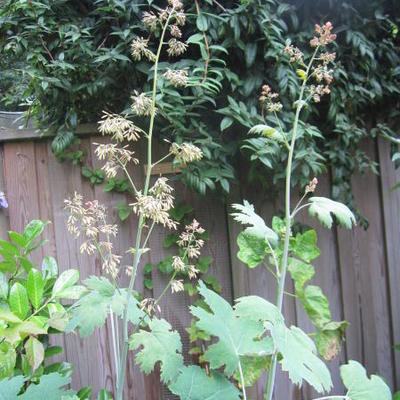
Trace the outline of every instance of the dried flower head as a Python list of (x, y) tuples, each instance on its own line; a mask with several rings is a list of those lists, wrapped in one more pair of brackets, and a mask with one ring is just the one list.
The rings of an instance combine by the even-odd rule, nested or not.
[(184, 290), (184, 287), (183, 280), (173, 280), (171, 283), (171, 289), (172, 293), (176, 293)]
[(194, 145), (190, 143), (184, 143), (180, 145), (176, 143), (172, 143), (170, 147), (170, 152), (174, 155), (176, 160), (185, 165), (190, 162), (201, 160), (203, 156), (201, 149)]
[(113, 139), (119, 142), (124, 140), (133, 141), (137, 141), (139, 138), (140, 129), (134, 123), (119, 115), (103, 112), (102, 120), (99, 123), (99, 131), (104, 135), (111, 135)]
[(180, 29), (177, 25), (171, 25), (170, 28), (170, 32), (171, 36), (172, 36), (179, 39), (180, 38), (182, 37), (182, 33)]
[(179, 56), (185, 53), (186, 50), (188, 46), (187, 44), (174, 38), (173, 38), (168, 41), (168, 48), (167, 52), (169, 56)]
[(142, 300), (140, 304), (142, 310), (143, 309), (147, 314), (151, 315), (155, 313), (157, 310), (160, 314), (161, 313), (161, 309), (157, 303), (156, 305), (156, 300), (153, 298), (146, 298)]
[(151, 115), (152, 109), (152, 99), (149, 97), (144, 93), (139, 94), (136, 90), (133, 97), (132, 95), (132, 100), (133, 102), (131, 108), (134, 113), (139, 116), (147, 116)]
[(336, 39), (337, 35), (331, 33), (332, 29), (333, 29), (333, 25), (328, 21), (328, 22), (321, 26), (317, 24), (315, 26), (315, 32), (319, 35), (314, 37), (313, 38), (310, 42), (311, 47), (323, 46), (327, 46), (326, 45), (331, 43)]
[(204, 229), (200, 225), (194, 218), (192, 223), (185, 226), (185, 230), (180, 234), (178, 244), (180, 247), (185, 249), (185, 252), (188, 258), (198, 258), (200, 254), (200, 251), (204, 245), (204, 240), (198, 237), (200, 235), (204, 233)]
[(175, 271), (180, 272), (185, 271), (186, 267), (186, 266), (183, 260), (178, 256), (173, 256), (173, 260), (172, 265)]
[(196, 279), (200, 271), (193, 265), (189, 265), (188, 268), (188, 273), (189, 279)]
[(153, 62), (157, 59), (155, 55), (152, 51), (148, 49), (148, 44), (149, 40), (141, 37), (139, 37), (132, 41), (131, 48), (132, 55), (135, 61), (140, 61), (142, 57), (146, 57), (148, 60)]
[(176, 10), (181, 10), (183, 7), (183, 3), (179, 0), (168, 0), (168, 4), (173, 8)]
[(169, 80), (169, 81), (173, 86), (178, 87), (184, 87), (187, 85), (188, 79), (188, 72), (184, 70), (176, 70), (166, 69), (168, 70), (164, 73), (164, 77)]
[(318, 182), (317, 178), (314, 177), (309, 183), (306, 187), (305, 192), (306, 194), (314, 192), (317, 186)]
[(157, 17), (153, 12), (149, 12), (145, 11), (142, 16), (142, 23), (152, 31), (155, 31), (157, 27), (158, 22), (158, 18)]
[[(64, 200), (65, 208), (70, 214), (67, 221), (67, 230), (77, 238), (81, 235), (85, 237), (85, 241), (80, 246), (80, 252), (91, 255), (97, 250), (101, 257), (103, 270), (115, 278), (118, 273), (118, 268), (122, 257), (112, 253), (113, 246), (110, 240), (111, 236), (117, 236), (118, 230), (118, 226), (106, 223), (106, 208), (96, 200), (90, 201), (83, 203), (83, 197), (79, 194), (75, 192), (74, 197)], [(102, 239), (101, 235), (105, 235), (105, 240)]]
[(290, 58), (290, 62), (292, 63), (296, 63), (303, 64), (303, 53), (298, 48), (293, 46), (294, 45), (287, 45), (284, 50), (286, 54), (288, 54)]
[(176, 229), (177, 223), (171, 219), (168, 212), (173, 206), (174, 197), (172, 195), (173, 188), (167, 184), (167, 178), (162, 177), (157, 179), (153, 187), (149, 189), (149, 194), (145, 196), (139, 192), (136, 198), (136, 203), (131, 204), (133, 210), (137, 215), (141, 214), (157, 223), (161, 224), (171, 229)]
[(121, 167), (125, 167), (130, 161), (137, 165), (139, 161), (133, 157), (134, 151), (128, 150), (128, 146), (120, 147), (116, 144), (110, 143), (104, 144), (94, 143), (96, 146), (95, 153), (99, 160), (106, 160), (106, 162), (101, 169), (105, 171), (107, 177), (111, 178), (116, 176), (118, 171)]
[(262, 105), (266, 107), (268, 111), (272, 113), (280, 111), (282, 108), (282, 104), (278, 101), (275, 100), (279, 97), (278, 93), (272, 92), (270, 86), (266, 84), (262, 86), (262, 90), (261, 95), (259, 99)]

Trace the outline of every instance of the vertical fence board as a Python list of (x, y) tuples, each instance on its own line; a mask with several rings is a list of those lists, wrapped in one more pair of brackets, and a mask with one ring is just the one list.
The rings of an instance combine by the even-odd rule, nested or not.
[[(353, 189), (355, 201), (361, 212), (368, 219), (370, 224), (368, 230), (358, 227), (351, 233), (345, 233), (341, 230), (338, 231), (341, 273), (343, 285), (343, 298), (345, 318), (350, 324), (347, 339), (348, 343), (347, 352), (349, 358), (354, 358), (364, 363), (369, 373), (377, 373), (383, 376), (389, 384), (393, 387), (393, 379), (391, 337), (389, 315), (390, 317), (387, 289), (387, 279), (384, 237), (378, 177), (369, 172), (362, 176), (356, 176), (353, 181)], [(375, 157), (375, 146), (371, 143), (363, 146), (366, 152), (374, 161)]]
[[(399, 244), (400, 234), (400, 189), (392, 190), (393, 186), (400, 181), (400, 169), (395, 169), (390, 157), (390, 144), (382, 138), (378, 138), (378, 143), (382, 198), (386, 249), (388, 268), (388, 283), (391, 307), (391, 320), (393, 344), (400, 344), (400, 314), (398, 308), (400, 304), (400, 248)], [(394, 355), (395, 364), (394, 368), (395, 372), (395, 385), (397, 389), (400, 388), (400, 352), (395, 350)]]
[[(335, 232), (324, 227), (315, 218), (311, 219), (308, 215), (307, 211), (303, 210), (298, 215), (297, 221), (307, 225), (316, 231), (318, 243), (317, 244), (322, 254), (312, 263), (315, 268), (315, 276), (311, 282), (305, 284), (306, 287), (308, 284), (320, 286), (330, 303), (331, 316), (333, 321), (343, 321), (343, 311), (341, 296), (341, 287), (340, 276), (338, 268), (338, 259), (336, 237)], [(338, 356), (326, 363), (331, 373), (333, 385), (332, 395), (346, 394), (340, 375), (339, 366), (346, 361), (344, 346), (342, 346), (342, 350)], [(299, 301), (296, 301), (298, 324), (305, 332), (316, 332), (312, 324)], [(330, 197), (330, 186), (329, 177), (324, 174), (319, 181), (315, 196)], [(317, 398), (320, 395), (308, 385), (304, 385), (303, 394), (305, 399)]]
[[(49, 154), (49, 161), (50, 179), (52, 190), (52, 197), (57, 257), (61, 271), (71, 268), (79, 268), (81, 280), (93, 274), (101, 275), (101, 268), (99, 263), (95, 263), (92, 257), (81, 254), (79, 248), (84, 239), (74, 239), (67, 231), (66, 227), (68, 215), (63, 203), (65, 198), (73, 196), (75, 191), (83, 195), (85, 200), (93, 200), (93, 190), (87, 182), (82, 181), (80, 169), (67, 164), (61, 164), (55, 158), (53, 154)], [(86, 386), (92, 386), (95, 394), (103, 387), (112, 388), (110, 369), (111, 355), (107, 343), (106, 331), (96, 329), (93, 335), (84, 339), (80, 338), (79, 334), (72, 334), (66, 335), (66, 359), (74, 364), (75, 370), (72, 379), (72, 387), (76, 389)], [(88, 149), (89, 144), (87, 140), (83, 140), (82, 145)]]
[[(21, 142), (19, 143), (6, 143), (4, 147), (4, 162), (5, 184), (8, 195), (9, 209), (10, 229), (18, 232), (22, 232), (27, 222), (40, 217), (38, 195), (38, 184), (35, 163), (35, 150), (33, 142)], [(31, 259), (36, 263), (40, 263), (42, 258), (43, 253), (41, 248), (32, 253)]]
[[(9, 213), (8, 209), (0, 208), (0, 240), (6, 240), (8, 239), (9, 221), (8, 215)], [(5, 181), (4, 160), (4, 156), (3, 152), (4, 152), (3, 146), (0, 146), (0, 191), (4, 192), (7, 199), (7, 192), (5, 186)]]
[[(131, 216), (123, 222), (119, 219), (117, 208), (118, 204), (131, 202), (132, 198), (124, 194), (104, 191), (104, 185), (94, 185), (94, 197), (102, 204), (107, 205), (108, 222), (118, 225), (118, 233), (117, 237), (111, 239), (113, 246), (113, 253), (123, 256), (120, 265), (119, 283), (120, 287), (128, 287), (129, 283), (129, 278), (125, 272), (126, 266), (132, 265), (132, 255), (125, 252), (134, 245), (134, 235), (137, 229), (136, 218)], [(128, 354), (127, 371), (125, 385), (125, 393), (132, 400), (140, 400), (146, 391), (146, 377), (141, 373), (138, 365), (134, 365), (133, 358), (133, 354), (130, 350)], [(94, 137), (90, 139), (90, 149), (93, 168), (101, 168), (104, 163), (103, 161), (99, 161), (94, 153), (95, 147), (95, 143), (106, 143), (111, 142), (109, 138)], [(113, 358), (112, 359), (109, 366), (109, 373), (112, 378), (112, 387), (108, 388), (116, 390), (116, 382), (115, 375), (117, 371)], [(143, 292), (143, 282), (142, 269), (139, 267), (135, 284), (135, 288), (139, 293)], [(112, 354), (113, 348), (110, 320), (108, 317), (105, 329), (107, 332), (109, 352)], [(130, 171), (136, 184), (142, 184), (137, 180), (142, 180), (141, 168), (135, 168)], [(119, 174), (117, 178), (124, 178), (124, 174)], [(122, 324), (120, 324), (120, 332), (122, 332)], [(119, 346), (122, 348), (122, 339)], [(98, 256), (96, 262), (100, 263)], [(146, 254), (142, 257), (146, 260)]]

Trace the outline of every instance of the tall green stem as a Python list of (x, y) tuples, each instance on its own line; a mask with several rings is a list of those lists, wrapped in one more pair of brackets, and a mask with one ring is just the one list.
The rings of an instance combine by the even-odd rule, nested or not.
[[(123, 338), (121, 358), (118, 370), (117, 381), (117, 400), (123, 400), (123, 390), (125, 378), (128, 347), (128, 306), (130, 297), (131, 297), (141, 256), (140, 247), (145, 219), (142, 213), (140, 214), (135, 244), (135, 249), (132, 274), (129, 284), (126, 296), (126, 303), (123, 314)], [(153, 85), (152, 94), (152, 104), (149, 128), (147, 136), (147, 163), (148, 167), (146, 173), (145, 184), (143, 192), (143, 195), (147, 195), (149, 189), (152, 165), (152, 138), (154, 126), (156, 97), (158, 73), (158, 65), (166, 31), (172, 14), (174, 10), (172, 10), (167, 19), (162, 31), (154, 65)]]
[[(306, 85), (307, 79), (304, 79), (301, 88), (299, 98), (297, 104), (295, 117), (294, 121), (291, 141), (288, 156), (286, 172), (285, 201), (285, 238), (281, 269), (278, 284), (276, 300), (276, 306), (281, 312), (282, 308), (287, 269), (288, 258), (291, 226), (291, 179), (292, 165), (299, 120), (300, 115), (303, 105), (303, 98)], [(278, 353), (276, 350), (272, 357), (270, 371), (268, 375), (265, 399), (268, 400), (272, 400), (274, 388), (277, 363)], [(318, 50), (318, 46), (314, 52), (312, 57), (307, 67), (306, 75), (307, 77)]]

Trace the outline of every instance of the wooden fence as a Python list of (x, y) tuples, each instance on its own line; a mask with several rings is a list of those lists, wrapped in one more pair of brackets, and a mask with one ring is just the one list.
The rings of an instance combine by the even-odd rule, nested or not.
[[(400, 302), (400, 191), (391, 191), (391, 187), (400, 179), (400, 174), (393, 169), (387, 142), (379, 140), (375, 144), (371, 142), (364, 148), (380, 165), (380, 176), (369, 174), (354, 178), (353, 187), (356, 201), (362, 212), (370, 221), (370, 227), (366, 231), (359, 227), (350, 232), (337, 227), (330, 231), (304, 216), (302, 221), (317, 229), (321, 257), (316, 260), (316, 276), (313, 281), (322, 287), (330, 302), (334, 319), (350, 322), (340, 357), (329, 364), (337, 394), (344, 393), (339, 374), (339, 365), (349, 359), (360, 360), (370, 373), (377, 373), (383, 376), (393, 389), (400, 387), (400, 353), (394, 353), (393, 344), (400, 343), (400, 313), (398, 309)], [(0, 129), (0, 190), (6, 193), (9, 205), (8, 210), (0, 210), (0, 238), (6, 238), (8, 229), (21, 231), (28, 221), (38, 218), (53, 221), (44, 232), (49, 242), (33, 256), (38, 264), (46, 254), (58, 259), (60, 270), (74, 267), (80, 270), (81, 278), (101, 273), (99, 259), (82, 255), (79, 251), (80, 242), (72, 238), (66, 231), (67, 212), (63, 209), (63, 200), (77, 191), (89, 199), (96, 198), (107, 205), (112, 212), (114, 221), (118, 220), (114, 206), (127, 200), (125, 194), (105, 193), (101, 186), (92, 186), (81, 175), (80, 169), (67, 162), (59, 163), (50, 150), (50, 139), (41, 138), (31, 129), (19, 131), (9, 127)], [(225, 204), (211, 194), (201, 198), (176, 182), (176, 197), (194, 205), (196, 217), (209, 232), (211, 238), (204, 253), (213, 256), (211, 271), (223, 286), (222, 294), (228, 300), (250, 293), (274, 299), (275, 284), (266, 270), (261, 267), (250, 270), (236, 259), (236, 238), (241, 228), (234, 223), (229, 215), (229, 202)], [(65, 349), (63, 358), (75, 364), (72, 384), (74, 388), (91, 385), (95, 392), (104, 387), (112, 390), (115, 383), (112, 376), (111, 335), (107, 325), (86, 340), (73, 333), (56, 339)], [(129, 362), (127, 385), (128, 399), (153, 400), (174, 398), (158, 382), (157, 372), (145, 378), (133, 364), (131, 355)], [(180, 333), (184, 341), (184, 350), (189, 349), (189, 340), (184, 328), (190, 325), (191, 318), (187, 308), (192, 301), (184, 293), (168, 294), (161, 303), (162, 312)], [(301, 390), (289, 384), (287, 373), (279, 373), (275, 400), (311, 400), (315, 394), (306, 386)], [(262, 193), (249, 192), (246, 187), (242, 187), (230, 198), (231, 203), (247, 199), (255, 204), (257, 210), (269, 221), (278, 206), (265, 199)], [(310, 323), (298, 302), (293, 297), (285, 297), (284, 314), (288, 321), (308, 331), (312, 330)], [(136, 227), (134, 217), (121, 225), (119, 237), (114, 241), (115, 248), (123, 254), (133, 241)], [(166, 231), (158, 228), (150, 242), (151, 252), (146, 254), (144, 262), (158, 263), (168, 253), (161, 244)], [(155, 272), (153, 278), (153, 290), (144, 289), (142, 272), (137, 278), (135, 289), (157, 298), (166, 283), (166, 278)], [(94, 167), (100, 166), (93, 155), (93, 143), (102, 139), (88, 134), (90, 129), (84, 128), (81, 146), (88, 150), (88, 164)], [(250, 390), (249, 399), (261, 400), (265, 380)], [(318, 189), (320, 195), (329, 195), (329, 177), (325, 177)], [(133, 172), (137, 182), (143, 181), (144, 172), (141, 166)], [(288, 283), (287, 290), (292, 291), (292, 284)]]

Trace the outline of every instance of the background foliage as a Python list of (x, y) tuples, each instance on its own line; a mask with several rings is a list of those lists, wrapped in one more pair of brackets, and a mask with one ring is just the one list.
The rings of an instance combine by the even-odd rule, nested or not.
[[(267, 82), (280, 93), (284, 105), (283, 120), (289, 121), (293, 112), (292, 104), (299, 82), (283, 51), (285, 41), (306, 42), (312, 35), (314, 23), (331, 20), (338, 35), (336, 50), (338, 62), (331, 94), (318, 108), (310, 107), (305, 114), (295, 162), (294, 184), (305, 185), (313, 174), (320, 172), (327, 166), (332, 167), (332, 193), (334, 198), (342, 197), (352, 205), (350, 182), (352, 173), (370, 168), (376, 171), (376, 165), (362, 150), (360, 142), (381, 133), (396, 137), (392, 129), (398, 119), (400, 92), (400, 41), (398, 30), (400, 19), (400, 5), (394, 0), (373, 0), (366, 2), (360, 0), (300, 1), (255, 0), (229, 1), (200, 0), (185, 2), (188, 20), (183, 36), (189, 45), (189, 50), (176, 66), (190, 69), (190, 82), (183, 97), (164, 80), (160, 80), (158, 104), (158, 131), (161, 136), (179, 142), (190, 140), (202, 148), (206, 158), (186, 169), (180, 178), (201, 192), (218, 187), (227, 193), (234, 178), (250, 177), (256, 184), (262, 183), (270, 193), (283, 179), (282, 163), (286, 156), (278, 147), (266, 146), (265, 139), (248, 137), (247, 129), (262, 121), (258, 99), (261, 85)], [(57, 135), (53, 143), (53, 150), (60, 155), (72, 143), (76, 127), (80, 122), (97, 121), (102, 110), (131, 113), (127, 106), (134, 91), (149, 91), (150, 64), (145, 61), (133, 63), (130, 56), (130, 42), (140, 31), (139, 23), (142, 11), (157, 7), (158, 1), (149, 2), (151, 6), (138, 6), (144, 2), (127, 0), (68, 1), (64, 0), (46, 1), (5, 0), (1, 11), (0, 32), (2, 67), (1, 103), (3, 108), (22, 107), (43, 126), (56, 129)], [(15, 77), (15, 59), (22, 65)]]

